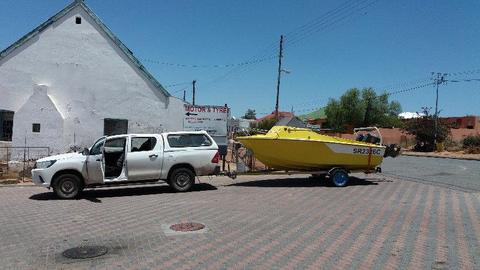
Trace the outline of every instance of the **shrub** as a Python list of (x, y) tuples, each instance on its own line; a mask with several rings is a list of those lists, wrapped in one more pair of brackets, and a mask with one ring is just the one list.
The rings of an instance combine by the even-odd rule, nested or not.
[(462, 142), (454, 141), (451, 136), (448, 136), (445, 141), (445, 149), (448, 151), (459, 151), (463, 150), (463, 146)]
[[(435, 150), (435, 120), (434, 116), (428, 114), (428, 111), (424, 111), (425, 115), (407, 122), (404, 129), (407, 132), (415, 136), (417, 143), (415, 147), (415, 151), (429, 152)], [(444, 142), (450, 135), (450, 129), (439, 120), (437, 130), (437, 135), (436, 142), (440, 143)]]
[(467, 154), (468, 153), (472, 154), (476, 154), (480, 153), (480, 135), (469, 135), (463, 139), (463, 146)]
[(480, 135), (469, 135), (463, 139), (463, 144), (464, 148), (475, 147), (480, 147)]

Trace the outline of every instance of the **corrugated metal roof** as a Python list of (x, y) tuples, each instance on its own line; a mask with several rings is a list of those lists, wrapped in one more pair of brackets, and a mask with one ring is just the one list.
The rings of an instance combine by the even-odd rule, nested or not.
[(72, 10), (78, 6), (84, 9), (84, 10), (114, 43), (132, 62), (147, 79), (161, 92), (167, 97), (171, 96), (169, 92), (154, 78), (133, 54), (113, 33), (99, 18), (82, 0), (76, 0), (43, 23), (22, 37), (17, 41), (2, 51), (0, 53), (0, 61), (2, 60), (15, 50), (30, 40), (38, 35), (55, 22), (57, 21), (67, 14)]

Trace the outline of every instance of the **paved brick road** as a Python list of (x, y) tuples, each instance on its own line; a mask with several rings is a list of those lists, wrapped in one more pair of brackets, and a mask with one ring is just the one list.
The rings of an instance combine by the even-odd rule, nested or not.
[(473, 191), (480, 192), (480, 161), (437, 158), (414, 157), (404, 156), (400, 156), (394, 159), (390, 158), (386, 158), (382, 164), (382, 171), (386, 174), (393, 177), (400, 177), (400, 179), (408, 179), (412, 181), (418, 181), (422, 183), (429, 183), (433, 184), (465, 191)]
[[(194, 192), (179, 194), (170, 193), (166, 186), (103, 189), (87, 191), (83, 199), (71, 201), (56, 200), (52, 194), (41, 188), (31, 187), (14, 187), (0, 188), (0, 267), (6, 269), (245, 269), (480, 269), (480, 193), (466, 192), (410, 181), (358, 174), (364, 180), (354, 180), (351, 186), (344, 188), (333, 188), (303, 176), (275, 176), (239, 177), (234, 185), (230, 179), (216, 178), (198, 186)], [(89, 260), (70, 260), (62, 257), (61, 252), (67, 248), (92, 244), (108, 246), (110, 252), (105, 256)], [(182, 221), (202, 222), (210, 229), (207, 233), (166, 237), (161, 226)]]

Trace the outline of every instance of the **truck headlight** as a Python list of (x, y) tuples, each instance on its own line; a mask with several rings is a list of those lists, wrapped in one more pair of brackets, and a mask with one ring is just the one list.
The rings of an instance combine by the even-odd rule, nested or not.
[(46, 161), (36, 162), (35, 164), (35, 168), (40, 169), (48, 168), (52, 166), (56, 161), (57, 160), (48, 160), (50, 161)]

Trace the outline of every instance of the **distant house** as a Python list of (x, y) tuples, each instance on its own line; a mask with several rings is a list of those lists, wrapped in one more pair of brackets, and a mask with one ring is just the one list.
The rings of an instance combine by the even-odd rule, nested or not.
[(414, 112), (403, 112), (398, 115), (398, 117), (401, 119), (413, 119), (421, 117), (425, 115), (426, 114)]
[(324, 126), (327, 121), (327, 117), (325, 112), (325, 108), (319, 108), (319, 109), (310, 113), (303, 115), (299, 116), (300, 119), (306, 122), (308, 127), (319, 130), (324, 128)]
[(457, 129), (472, 129), (480, 131), (480, 116), (464, 116), (462, 117), (442, 117), (441, 116), (440, 121), (445, 124), (452, 128)]
[[(261, 122), (268, 119), (272, 119), (275, 118), (275, 111), (273, 111), (273, 112), (263, 117), (256, 120), (256, 122)], [(279, 119), (283, 118), (284, 117), (292, 117), (295, 115), (291, 112), (280, 112), (279, 110), (278, 115)]]
[(146, 69), (133, 54), (86, 5), (82, 0), (76, 0), (0, 53), (0, 140), (9, 141), (15, 146), (45, 146), (50, 148), (51, 152), (64, 152), (72, 145), (89, 146), (100, 136), (123, 133), (152, 133), (179, 130), (183, 129), (183, 118), (184, 102), (170, 95), (164, 88)]
[(228, 133), (237, 132), (237, 131), (246, 130), (250, 129), (251, 123), (255, 123), (257, 121), (253, 119), (248, 119), (232, 117), (228, 120), (228, 125), (227, 123), (228, 129)]
[(305, 123), (297, 117), (293, 116), (289, 116), (291, 117), (283, 117), (274, 125), (277, 126), (286, 126), (302, 128), (306, 128), (307, 126), (307, 124)]

